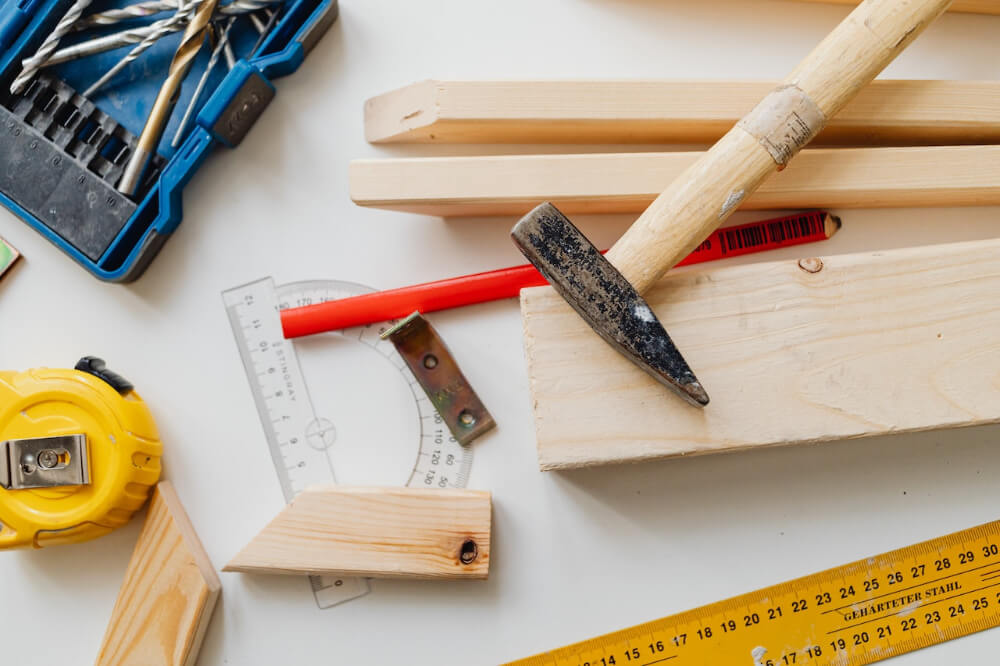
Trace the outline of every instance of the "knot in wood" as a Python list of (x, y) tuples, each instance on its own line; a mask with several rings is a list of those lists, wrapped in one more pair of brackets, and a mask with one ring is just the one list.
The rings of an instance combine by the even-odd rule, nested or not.
[(471, 539), (467, 539), (461, 546), (459, 558), (461, 562), (466, 565), (473, 563), (478, 557), (478, 546), (475, 541)]
[(824, 265), (822, 260), (817, 257), (811, 257), (807, 258), (799, 259), (798, 265), (801, 269), (809, 273), (817, 273), (821, 271)]

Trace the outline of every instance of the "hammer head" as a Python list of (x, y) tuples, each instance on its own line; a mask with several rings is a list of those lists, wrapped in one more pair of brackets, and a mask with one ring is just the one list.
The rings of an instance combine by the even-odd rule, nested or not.
[(517, 222), (511, 233), (514, 243), (548, 281), (601, 337), (642, 369), (692, 404), (700, 407), (709, 403), (709, 397), (647, 303), (635, 289), (563, 214), (550, 203), (543, 203)]

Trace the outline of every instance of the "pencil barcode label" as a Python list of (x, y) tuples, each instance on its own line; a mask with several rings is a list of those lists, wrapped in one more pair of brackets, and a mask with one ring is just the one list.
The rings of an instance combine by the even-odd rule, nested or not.
[(823, 211), (816, 211), (786, 217), (761, 221), (717, 230), (704, 241), (684, 260), (677, 265), (685, 265), (805, 243), (826, 240), (829, 236), (827, 225), (830, 215)]

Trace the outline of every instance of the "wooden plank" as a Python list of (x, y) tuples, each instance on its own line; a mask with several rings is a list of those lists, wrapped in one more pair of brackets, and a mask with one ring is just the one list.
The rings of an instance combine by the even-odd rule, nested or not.
[[(1000, 15), (1000, 1), (996, 0), (955, 0), (950, 7), (948, 11), (957, 12), (974, 13)], [(854, 5), (858, 5), (858, 0), (799, 0), (816, 3), (841, 4)]]
[(943, 428), (1000, 422), (1000, 247), (999, 239), (962, 243), (671, 273), (645, 296), (708, 391), (712, 402), (702, 411), (684, 403), (601, 340), (549, 286), (523, 290), (521, 299), (527, 359), (541, 468), (547, 470)]
[[(772, 81), (628, 80), (484, 81), (455, 81), (427, 80), (371, 98), (365, 104), (365, 133), (370, 142), (495, 143), (711, 143), (721, 137), (777, 84)], [(861, 90), (855, 99), (836, 115), (815, 141), (828, 144), (880, 145), (975, 144), (1000, 141), (1000, 81), (878, 80)]]
[(304, 490), (222, 570), (255, 573), (288, 574), (312, 574), (421, 579), (485, 579), (488, 575), (490, 559), (491, 495), (487, 491), (317, 486)]
[(149, 505), (147, 517), (131, 559), (108, 626), (97, 661), (98, 666), (142, 664), (146, 666), (195, 666), (199, 650), (221, 590), (221, 583), (171, 483), (164, 481), (158, 484)]
[[(353, 161), (350, 167), (351, 197), (358, 205), (442, 216), (522, 215), (542, 201), (551, 201), (566, 214), (641, 212), (670, 183), (702, 154), (695, 152), (384, 159)], [(741, 204), (744, 209), (1000, 205), (1000, 146), (946, 146), (936, 147), (833, 149), (805, 149), (782, 171), (772, 177)]]

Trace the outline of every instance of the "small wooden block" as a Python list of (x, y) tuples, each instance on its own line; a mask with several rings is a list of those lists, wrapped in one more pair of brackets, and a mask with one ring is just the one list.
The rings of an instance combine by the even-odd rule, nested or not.
[[(487, 143), (711, 143), (719, 138), (776, 86), (775, 81), (621, 80), (461, 81), (427, 80), (371, 98), (365, 104), (365, 134), (370, 142)], [(816, 139), (819, 144), (858, 145), (906, 145), (991, 143), (1000, 140), (1000, 81), (878, 80), (863, 88), (829, 123)], [(990, 0), (996, 11), (1000, 2)]]
[[(636, 212), (644, 210), (656, 196), (700, 157), (698, 152), (638, 153), (421, 158), (405, 158), (353, 161), (350, 166), (350, 196), (358, 205), (442, 216), (498, 215), (523, 215), (543, 201), (550, 201), (567, 215)], [(945, 146), (937, 147), (834, 149), (807, 149), (742, 203), (741, 209), (890, 207), (1000, 205), (1000, 146)]]
[(491, 499), (490, 492), (470, 490), (314, 486), (303, 491), (222, 570), (256, 573), (346, 576), (423, 579), (487, 579), (490, 561)]
[(158, 484), (150, 501), (147, 517), (131, 559), (96, 663), (100, 666), (120, 665), (125, 666), (195, 666), (199, 650), (221, 590), (221, 583), (171, 484), (164, 480)]
[(1000, 239), (671, 273), (645, 296), (712, 398), (705, 409), (691, 408), (604, 342), (550, 287), (524, 289), (521, 298), (527, 360), (541, 469), (556, 469), (992, 423), (1000, 422)]

